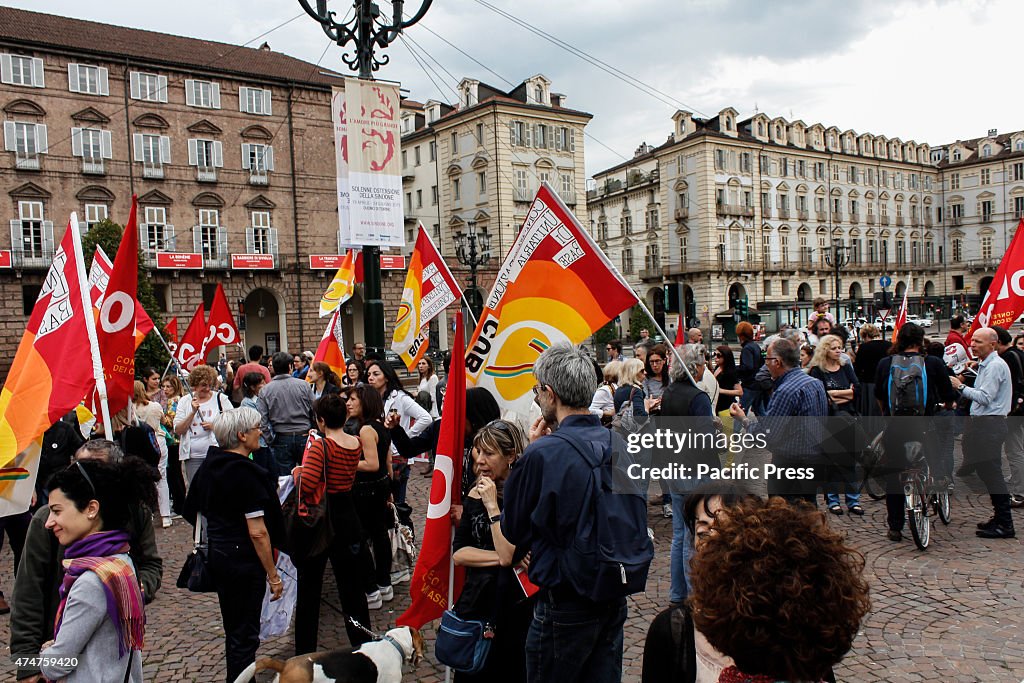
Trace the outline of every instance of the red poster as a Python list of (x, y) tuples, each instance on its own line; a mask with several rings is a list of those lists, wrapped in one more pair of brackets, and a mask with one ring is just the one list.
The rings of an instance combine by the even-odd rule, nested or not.
[(274, 256), (270, 254), (231, 254), (232, 269), (239, 270), (270, 269), (274, 269)]
[(203, 254), (195, 253), (157, 252), (156, 256), (157, 266), (158, 269), (192, 269), (199, 270), (203, 269)]

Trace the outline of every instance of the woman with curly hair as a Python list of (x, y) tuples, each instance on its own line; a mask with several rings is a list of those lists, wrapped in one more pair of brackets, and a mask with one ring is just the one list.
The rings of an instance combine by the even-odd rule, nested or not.
[(713, 528), (702, 540), (692, 563), (690, 603), (695, 627), (715, 649), (735, 661), (719, 675), (718, 683), (767, 683), (777, 681), (823, 681), (850, 650), (862, 620), (870, 609), (869, 588), (863, 576), (864, 557), (847, 544), (843, 535), (830, 529), (823, 514), (806, 505), (792, 505), (777, 497), (765, 502), (746, 499), (717, 515)]

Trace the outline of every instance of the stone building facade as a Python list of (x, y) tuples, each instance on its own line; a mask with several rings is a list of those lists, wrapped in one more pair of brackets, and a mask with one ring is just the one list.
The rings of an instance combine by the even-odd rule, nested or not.
[[(681, 110), (673, 116), (674, 131), (659, 147), (640, 146), (633, 159), (596, 174), (588, 199), (590, 229), (628, 280), (672, 330), (681, 311), (690, 324), (730, 328), (743, 313), (772, 329), (785, 322), (805, 322), (815, 296), (838, 300), (841, 317), (874, 316), (873, 298), (882, 275), (892, 278), (891, 294), (899, 300), (907, 290), (912, 311), (940, 315), (977, 306), (1024, 210), (1024, 133), (998, 135), (932, 148), (928, 144), (757, 114), (741, 121), (737, 111), (729, 107), (706, 121)], [(836, 290), (835, 247), (843, 247)]]

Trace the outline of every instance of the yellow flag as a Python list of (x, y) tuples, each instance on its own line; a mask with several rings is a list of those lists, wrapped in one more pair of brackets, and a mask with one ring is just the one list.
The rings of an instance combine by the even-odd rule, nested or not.
[(329, 315), (353, 295), (355, 283), (355, 250), (349, 250), (336, 274), (320, 300), (320, 317), (325, 317)]

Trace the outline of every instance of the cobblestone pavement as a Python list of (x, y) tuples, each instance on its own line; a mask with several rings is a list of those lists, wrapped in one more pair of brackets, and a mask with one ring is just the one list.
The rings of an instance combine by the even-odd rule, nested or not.
[[(1024, 550), (1021, 539), (994, 541), (975, 538), (974, 523), (988, 519), (992, 512), (976, 478), (958, 482), (951, 525), (944, 527), (936, 519), (928, 551), (918, 551), (910, 539), (895, 544), (885, 538), (885, 503), (864, 499), (865, 517), (830, 517), (830, 523), (845, 531), (866, 557), (873, 607), (851, 652), (835, 672), (839, 681), (971, 681), (1016, 682), (1024, 680)], [(174, 588), (173, 583), (191, 543), (190, 526), (177, 520), (171, 529), (157, 529), (158, 541), (166, 563), (164, 586), (148, 609), (145, 669), (147, 681), (223, 681), (223, 634), (217, 602), (214, 595), (193, 594)], [(669, 588), (668, 549), (671, 536), (670, 520), (661, 518), (659, 505), (649, 507), (657, 551), (646, 593), (630, 597), (630, 616), (625, 629), (624, 681), (640, 681), (643, 642), (649, 622), (667, 603)], [(320, 631), (321, 647), (344, 647), (347, 643), (332, 580), (327, 579)], [(375, 630), (387, 630), (408, 603), (408, 584), (403, 584), (385, 610), (372, 612)], [(429, 683), (444, 680), (444, 670), (429, 657), (405, 679)], [(291, 634), (263, 643), (259, 656), (287, 657), (293, 653)], [(415, 467), (409, 496), (422, 515), (428, 482)], [(9, 549), (0, 553), (0, 587), (10, 592), (12, 559)], [(0, 626), (5, 666), (10, 625), (2, 618)], [(1018, 530), (1024, 530), (1024, 513), (1014, 511)], [(434, 631), (425, 629), (429, 649)], [(9, 680), (9, 669), (0, 669)]]

